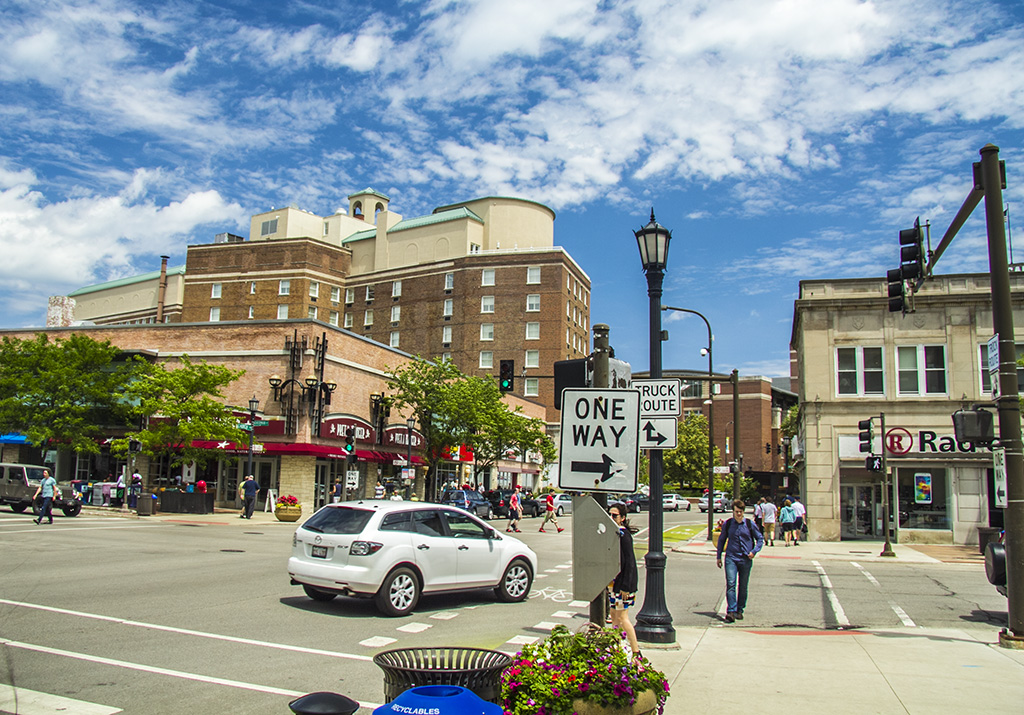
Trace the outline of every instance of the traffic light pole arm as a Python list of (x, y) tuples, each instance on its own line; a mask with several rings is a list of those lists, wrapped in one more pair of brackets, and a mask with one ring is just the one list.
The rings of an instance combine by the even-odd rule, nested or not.
[(915, 291), (920, 289), (927, 277), (932, 275), (935, 266), (943, 253), (955, 237), (966, 221), (984, 197), (984, 189), (976, 186), (969, 193), (938, 245), (930, 255), (925, 272), (915, 283)]

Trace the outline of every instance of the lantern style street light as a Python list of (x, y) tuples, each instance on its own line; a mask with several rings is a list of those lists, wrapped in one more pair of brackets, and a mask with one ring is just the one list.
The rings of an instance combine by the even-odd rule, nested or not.
[(254, 394), (252, 398), (248, 401), (249, 412), (250, 414), (248, 442), (247, 476), (253, 474), (253, 441), (254, 423), (259, 405), (259, 401)]
[(406, 419), (407, 431), (407, 466), (409, 478), (408, 478), (405, 490), (405, 498), (408, 500), (410, 496), (410, 492), (415, 480), (415, 470), (412, 465), (411, 458), (411, 435), (416, 423), (415, 417), (410, 417)]
[[(665, 575), (666, 557), (663, 551), (663, 528), (664, 518), (662, 449), (651, 449), (649, 464), (649, 518), (650, 534), (648, 551), (645, 557), (646, 574), (644, 603), (638, 615), (635, 629), (638, 640), (651, 643), (675, 643), (675, 632), (665, 598)], [(651, 379), (660, 379), (662, 375), (661, 328), (661, 300), (664, 275), (671, 236), (671, 232), (656, 222), (653, 207), (650, 222), (635, 234), (648, 286), (649, 306), (649, 350)]]

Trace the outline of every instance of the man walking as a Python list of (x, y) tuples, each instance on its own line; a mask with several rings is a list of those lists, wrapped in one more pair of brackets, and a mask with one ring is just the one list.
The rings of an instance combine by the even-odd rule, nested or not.
[(244, 499), (244, 511), (240, 518), (251, 519), (255, 506), (259, 490), (259, 485), (255, 481), (253, 475), (247, 475), (240, 487), (240, 492)]
[(725, 569), (727, 592), (727, 613), (725, 619), (727, 623), (742, 620), (747, 598), (747, 590), (752, 561), (756, 553), (760, 551), (764, 543), (763, 536), (751, 520), (744, 518), (745, 503), (741, 500), (736, 500), (733, 504), (733, 518), (726, 521), (722, 528), (717, 545), (717, 567), (723, 568), (723, 550), (725, 550)]
[(522, 515), (522, 506), (520, 494), (520, 487), (516, 485), (509, 499), (509, 524), (506, 530), (508, 532), (519, 532), (518, 523)]
[(33, 497), (33, 503), (41, 494), (42, 498), (42, 502), (38, 518), (33, 520), (37, 525), (41, 523), (45, 516), (48, 520), (48, 524), (53, 524), (52, 509), (52, 505), (56, 489), (56, 481), (50, 474), (49, 470), (43, 469), (43, 478)]
[(794, 545), (798, 545), (804, 529), (806, 516), (806, 509), (800, 500), (799, 496), (794, 496), (792, 506), (796, 516), (795, 520), (793, 533)]
[(778, 511), (776, 505), (771, 500), (766, 500), (762, 507), (762, 517), (763, 525), (762, 532), (766, 544), (770, 546), (774, 546), (774, 540), (777, 516)]
[(545, 532), (544, 526), (546, 525), (548, 521), (552, 521), (559, 534), (565, 529), (559, 527), (554, 505), (554, 496), (553, 492), (548, 492), (545, 498), (546, 506), (546, 510), (545, 517), (539, 529), (540, 532)]

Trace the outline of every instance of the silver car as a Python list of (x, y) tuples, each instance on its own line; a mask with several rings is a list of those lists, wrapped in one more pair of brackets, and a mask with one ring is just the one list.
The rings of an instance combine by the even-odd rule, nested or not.
[(292, 585), (301, 585), (309, 598), (327, 602), (339, 595), (374, 598), (378, 609), (388, 616), (403, 616), (412, 611), (423, 593), (492, 588), (499, 599), (510, 603), (527, 599), (537, 567), (536, 554), (520, 540), (500, 532), (463, 509), (428, 503), (369, 500), (329, 504), (320, 509), (295, 531), (288, 571)]
[(554, 495), (554, 500), (553, 504), (556, 516), (561, 516), (564, 514), (572, 514), (572, 495), (561, 493)]

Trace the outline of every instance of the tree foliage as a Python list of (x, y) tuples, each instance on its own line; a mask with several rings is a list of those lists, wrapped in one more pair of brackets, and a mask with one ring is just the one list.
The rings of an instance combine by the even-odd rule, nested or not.
[(194, 363), (184, 354), (178, 366), (170, 368), (160, 364), (153, 365), (126, 386), (124, 393), (133, 423), (141, 426), (126, 433), (125, 437), (112, 441), (114, 451), (126, 453), (130, 442), (135, 441), (141, 445), (141, 452), (154, 456), (168, 455), (171, 466), (192, 462), (202, 465), (219, 457), (219, 452), (193, 446), (193, 441), (209, 441), (247, 443), (250, 434), (240, 428), (232, 407), (223, 403), (223, 388), (240, 378), (245, 372), (203, 362)]
[[(663, 452), (664, 476), (665, 485), (674, 484), (681, 488), (701, 488), (707, 486), (708, 466), (708, 421), (701, 413), (689, 413), (679, 423), (677, 435), (677, 448)], [(719, 451), (715, 447), (714, 456), (714, 465), (719, 464)], [(716, 489), (718, 478), (716, 475)]]
[(122, 351), (108, 341), (102, 342), (77, 334), (52, 340), (41, 332), (32, 339), (14, 339), (5, 337), (0, 345), (0, 432), (21, 432), (32, 444), (43, 448), (57, 446), (83, 452), (99, 452), (97, 439), (111, 425), (123, 426), (125, 414), (124, 389), (145, 363), (136, 360), (118, 361)]

